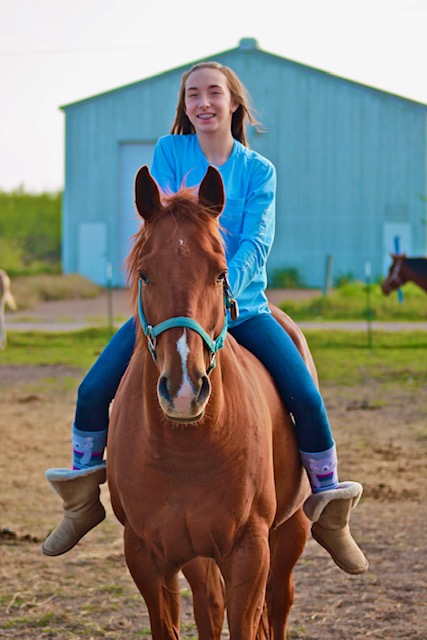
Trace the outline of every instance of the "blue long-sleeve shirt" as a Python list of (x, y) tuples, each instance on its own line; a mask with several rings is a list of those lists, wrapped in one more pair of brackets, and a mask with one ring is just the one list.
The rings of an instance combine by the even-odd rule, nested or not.
[[(275, 213), (276, 172), (272, 163), (261, 155), (234, 140), (234, 146), (231, 154), (226, 163), (217, 168), (221, 174), (224, 184), (226, 199), (225, 207), (220, 218), (220, 224), (225, 230), (224, 236), (229, 280), (234, 296), (238, 301), (240, 313), (237, 320), (229, 322), (230, 326), (234, 326), (259, 313), (269, 313), (268, 304), (265, 292), (267, 285), (266, 263), (274, 239)], [(160, 138), (155, 147), (152, 169), (152, 175), (164, 191), (177, 192), (183, 183), (190, 187), (197, 186), (201, 183), (209, 164), (199, 145), (196, 133), (189, 135), (168, 135)]]

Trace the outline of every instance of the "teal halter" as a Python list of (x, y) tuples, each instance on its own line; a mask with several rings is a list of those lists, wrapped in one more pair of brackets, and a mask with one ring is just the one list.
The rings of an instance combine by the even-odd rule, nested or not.
[(216, 366), (216, 354), (224, 345), (225, 340), (228, 328), (227, 309), (231, 309), (232, 317), (237, 317), (237, 303), (231, 296), (227, 278), (224, 279), (224, 325), (219, 335), (216, 339), (212, 339), (209, 335), (197, 321), (191, 318), (183, 316), (173, 317), (166, 320), (154, 326), (149, 324), (144, 313), (142, 303), (142, 290), (143, 282), (140, 277), (138, 284), (138, 309), (140, 322), (148, 343), (148, 347), (154, 361), (156, 361), (156, 340), (157, 336), (171, 328), (183, 327), (191, 329), (195, 331), (201, 336), (208, 348), (211, 354), (211, 360), (208, 374)]

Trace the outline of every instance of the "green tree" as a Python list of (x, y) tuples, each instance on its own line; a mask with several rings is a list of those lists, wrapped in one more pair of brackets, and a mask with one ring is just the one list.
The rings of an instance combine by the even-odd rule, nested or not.
[(16, 274), (46, 271), (58, 271), (60, 267), (61, 243), (61, 192), (35, 194), (27, 193), (21, 188), (11, 192), (0, 191), (0, 266)]

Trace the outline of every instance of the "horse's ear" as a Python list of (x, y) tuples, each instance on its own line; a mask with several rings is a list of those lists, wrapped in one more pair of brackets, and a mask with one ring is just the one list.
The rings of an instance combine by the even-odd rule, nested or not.
[(223, 182), (222, 178), (219, 172), (216, 168), (209, 166), (207, 171), (200, 185), (199, 192), (199, 201), (201, 205), (208, 208), (215, 216), (219, 216), (223, 210), (225, 202), (225, 198)]
[(161, 207), (161, 203), (159, 189), (157, 184), (150, 174), (148, 167), (145, 165), (139, 169), (135, 179), (135, 202), (137, 210), (141, 217), (148, 221)]

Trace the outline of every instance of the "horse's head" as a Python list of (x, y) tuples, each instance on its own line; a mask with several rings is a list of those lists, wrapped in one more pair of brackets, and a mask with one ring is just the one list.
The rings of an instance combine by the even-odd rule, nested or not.
[(407, 278), (405, 276), (403, 266), (406, 258), (406, 254), (399, 254), (391, 253), (392, 262), (387, 275), (381, 285), (382, 292), (386, 295), (388, 295), (393, 291), (398, 290), (401, 286), (407, 282)]
[(136, 176), (135, 189), (136, 208), (144, 221), (127, 262), (135, 312), (138, 308), (139, 324), (137, 343), (139, 347), (147, 343), (158, 370), (157, 395), (160, 406), (167, 418), (180, 422), (194, 422), (201, 419), (210, 396), (211, 388), (209, 376), (217, 350), (222, 346), (226, 331), (225, 305), (227, 297), (225, 253), (219, 230), (218, 218), (224, 206), (224, 191), (221, 176), (216, 169), (209, 167), (197, 194), (195, 190), (181, 189), (177, 194), (163, 198), (147, 167), (142, 167)]

